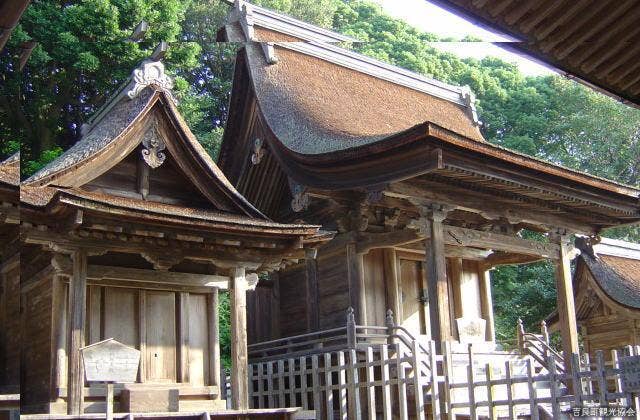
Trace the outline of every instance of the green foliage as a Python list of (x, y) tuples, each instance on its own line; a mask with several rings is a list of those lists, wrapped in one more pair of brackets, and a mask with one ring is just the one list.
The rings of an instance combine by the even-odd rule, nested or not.
[[(186, 70), (196, 64), (195, 58), (200, 49), (198, 43), (178, 42), (188, 2), (180, 0), (77, 0), (67, 2), (35, 1), (28, 7), (10, 41), (8, 50), (0, 58), (3, 82), (0, 88), (0, 134), (4, 138), (21, 138), (24, 159), (40, 162), (42, 152), (57, 147), (67, 148), (78, 139), (80, 126), (129, 75), (138, 62), (149, 56), (159, 41), (163, 40), (172, 44), (167, 62), (170, 69), (178, 68)], [(11, 54), (22, 41), (32, 39), (39, 42), (23, 72), (18, 72), (15, 67), (16, 55)], [(147, 20), (150, 28), (144, 41), (137, 44), (125, 41), (139, 20)], [(29, 170), (38, 167), (34, 164)]]
[(21, 172), (26, 175), (33, 174), (63, 153), (63, 149), (56, 145), (53, 149), (47, 150), (42, 151), (39, 156), (35, 159), (31, 160), (26, 160), (21, 158)]
[(230, 311), (230, 298), (228, 293), (219, 293), (219, 319), (220, 323), (219, 328), (220, 350), (223, 368), (227, 370), (231, 369), (231, 348)]
[(507, 342), (514, 339), (518, 317), (522, 319), (526, 331), (539, 331), (539, 322), (545, 318), (554, 310), (556, 303), (556, 292), (555, 288), (553, 266), (545, 261), (534, 264), (498, 267), (492, 273), (492, 297), (495, 316), (496, 338), (499, 342)]

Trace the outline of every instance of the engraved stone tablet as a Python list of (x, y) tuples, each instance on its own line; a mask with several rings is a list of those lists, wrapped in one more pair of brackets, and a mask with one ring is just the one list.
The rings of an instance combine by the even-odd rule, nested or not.
[(112, 338), (81, 348), (82, 358), (84, 363), (85, 377), (88, 382), (116, 382), (120, 383), (135, 382), (136, 380), (140, 357), (140, 351), (125, 345)]
[(636, 393), (640, 392), (640, 356), (627, 356), (625, 357), (620, 357), (619, 362), (619, 366), (621, 370), (622, 384), (622, 392)]
[(485, 342), (485, 336), (486, 320), (479, 318), (466, 318), (457, 318), (456, 320), (459, 336), (460, 343), (470, 343)]

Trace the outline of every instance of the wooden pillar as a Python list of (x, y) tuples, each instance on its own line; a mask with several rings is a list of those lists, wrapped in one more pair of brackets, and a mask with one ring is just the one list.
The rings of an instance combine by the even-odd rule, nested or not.
[(356, 323), (361, 325), (366, 322), (366, 305), (364, 281), (363, 270), (363, 254), (357, 253), (357, 247), (355, 242), (347, 244), (347, 265), (350, 305), (355, 311), (355, 319)]
[(319, 295), (317, 269), (317, 263), (316, 259), (317, 253), (317, 249), (306, 249), (305, 254), (306, 275), (307, 281), (306, 293), (307, 315), (307, 331), (310, 332), (319, 330)]
[(180, 292), (178, 295), (178, 336), (177, 336), (179, 345), (178, 350), (178, 381), (182, 383), (189, 383), (189, 324), (189, 292)]
[(492, 301), (491, 280), (490, 270), (486, 270), (481, 268), (478, 273), (479, 277), (480, 285), (481, 313), (486, 321), (486, 327), (485, 340), (488, 341), (495, 342), (495, 328), (494, 313)]
[(230, 282), (231, 314), (231, 339), (232, 361), (231, 381), (232, 391), (232, 400), (231, 409), (243, 410), (248, 409), (248, 364), (246, 302), (247, 281), (244, 267), (238, 267), (232, 270)]
[(573, 286), (572, 282), (569, 255), (570, 245), (568, 235), (553, 235), (552, 240), (558, 244), (560, 248), (559, 254), (555, 261), (555, 276), (557, 292), (557, 308), (559, 316), (560, 326), (565, 363), (567, 372), (571, 372), (571, 354), (578, 354), (579, 352)]
[(220, 389), (221, 367), (219, 333), (219, 292), (218, 288), (214, 288), (208, 297), (209, 323), (209, 352), (210, 356), (209, 367), (209, 385), (218, 387), (218, 396), (222, 396), (222, 390)]
[(426, 253), (425, 257), (429, 303), (431, 331), (431, 337), (435, 342), (437, 349), (441, 349), (443, 342), (451, 340), (450, 309), (449, 302), (444, 241), (443, 221), (446, 217), (446, 212), (439, 206), (429, 206), (422, 209), (425, 231), (430, 233), (427, 237), (425, 245)]
[(397, 257), (395, 248), (384, 248), (383, 253), (384, 275), (386, 286), (387, 309), (392, 310), (397, 323), (400, 324), (403, 318), (402, 319), (401, 291), (399, 281)]
[(84, 347), (86, 308), (87, 258), (86, 250), (77, 250), (72, 254), (73, 270), (69, 289), (70, 313), (68, 318), (69, 322), (69, 336), (68, 391), (67, 410), (68, 414), (75, 415), (83, 414), (84, 386), (84, 375), (83, 366), (80, 353), (80, 348)]

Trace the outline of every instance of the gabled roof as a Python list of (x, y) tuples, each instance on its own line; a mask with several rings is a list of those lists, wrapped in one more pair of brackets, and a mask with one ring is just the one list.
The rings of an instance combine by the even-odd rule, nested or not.
[[(304, 42), (246, 42), (237, 55), (230, 109), (218, 163), (236, 185), (254, 185), (257, 181), (250, 160), (256, 148), (266, 147), (275, 158), (279, 167), (289, 180), (302, 186), (321, 190), (376, 189), (412, 179), (443, 185), (452, 185), (502, 199), (507, 207), (523, 204), (545, 220), (544, 214), (552, 212), (560, 216), (552, 223), (570, 226), (580, 232), (598, 233), (602, 228), (640, 221), (640, 190), (512, 151), (484, 141), (477, 120), (472, 93), (468, 89), (445, 84), (358, 54), (338, 46), (317, 40)], [(224, 27), (226, 40), (233, 41), (251, 40), (242, 24)], [(243, 186), (242, 192), (252, 196)]]
[(579, 258), (578, 264), (585, 264), (598, 288), (609, 298), (623, 307), (640, 310), (640, 244), (603, 238), (602, 242), (593, 247), (593, 252), (582, 252)]
[(468, 17), (474, 22), (509, 35), (522, 42), (509, 42), (499, 43), (503, 47), (561, 70), (567, 75), (636, 107), (640, 107), (640, 73), (637, 68), (640, 61), (640, 45), (637, 41), (640, 33), (640, 7), (637, 1), (600, 0), (596, 1), (556, 0), (551, 1), (531, 0), (512, 1), (508, 0), (483, 1), (469, 0), (430, 0), (457, 14)]
[[(148, 131), (157, 130), (157, 124), (168, 124), (177, 135), (177, 140), (164, 138), (163, 145), (187, 176), (201, 192), (219, 211), (229, 213), (265, 219), (231, 184), (196, 139), (177, 110), (175, 101), (170, 91), (171, 81), (164, 73), (164, 66), (159, 62), (144, 62), (141, 67), (133, 72), (132, 80), (119, 91), (96, 115), (84, 129), (83, 137), (63, 154), (22, 183), (27, 187), (49, 187), (69, 189), (77, 188), (106, 172), (140, 145)], [(35, 192), (25, 195), (41, 197), (51, 195)], [(163, 159), (165, 153), (161, 150), (156, 153)], [(42, 205), (44, 200), (35, 200)]]

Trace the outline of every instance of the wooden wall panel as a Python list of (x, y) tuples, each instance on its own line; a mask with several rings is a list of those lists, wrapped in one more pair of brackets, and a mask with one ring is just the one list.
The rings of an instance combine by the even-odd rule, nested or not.
[(145, 358), (146, 382), (175, 382), (177, 378), (176, 357), (176, 316), (175, 293), (171, 292), (146, 291), (146, 297), (145, 320), (146, 354), (141, 356)]
[(325, 252), (321, 249), (318, 253), (317, 259), (318, 273), (318, 282), (320, 309), (320, 330), (346, 325), (346, 312), (350, 305), (348, 280), (346, 248), (331, 253)]
[(280, 320), (279, 315), (279, 307), (280, 303), (279, 298), (276, 292), (277, 275), (271, 274), (272, 278), (268, 282), (269, 284), (260, 283), (254, 291), (247, 291), (247, 332), (249, 344), (271, 340), (279, 337), (278, 333)]
[(298, 264), (280, 272), (279, 276), (280, 298), (280, 325), (281, 333), (283, 337), (305, 333), (307, 324), (306, 291), (306, 277), (304, 264)]
[(480, 280), (478, 274), (478, 264), (476, 261), (462, 260), (462, 271), (460, 281), (460, 290), (462, 313), (464, 317), (478, 318), (482, 317), (480, 294)]
[(20, 319), (20, 277), (19, 256), (17, 254), (9, 260), (4, 261), (0, 270), (0, 388), (7, 387), (15, 389), (19, 386), (20, 380), (20, 342), (21, 338)]
[(363, 262), (365, 287), (366, 315), (366, 325), (370, 325), (385, 326), (385, 321), (386, 311), (388, 307), (386, 300), (386, 293), (384, 269), (383, 249), (375, 249), (364, 255)]
[(138, 322), (136, 314), (136, 310), (138, 298), (136, 290), (123, 288), (107, 287), (105, 290), (104, 308), (103, 312), (104, 320), (104, 332), (103, 339), (113, 338), (129, 346), (138, 348)]
[(27, 328), (23, 328), (21, 355), (23, 369), (21, 379), (21, 404), (26, 406), (47, 403), (49, 400), (51, 365), (51, 279), (45, 279), (23, 294), (24, 306), (21, 320)]
[(401, 298), (403, 317), (400, 324), (416, 335), (421, 334), (428, 334), (428, 329), (427, 306), (420, 301), (421, 296), (424, 288), (424, 272), (422, 268), (423, 264), (421, 261), (400, 258), (399, 263)]
[(208, 375), (209, 361), (208, 316), (206, 295), (200, 294), (189, 294), (188, 300), (189, 320), (189, 358), (188, 356), (189, 382), (193, 385), (205, 385), (205, 379)]

